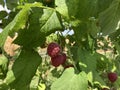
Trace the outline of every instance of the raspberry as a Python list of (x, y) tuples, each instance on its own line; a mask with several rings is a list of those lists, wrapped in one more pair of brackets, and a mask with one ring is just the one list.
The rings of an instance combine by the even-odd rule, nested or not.
[(57, 67), (62, 64), (65, 63), (66, 59), (66, 54), (62, 53), (63, 54), (59, 54), (56, 56), (51, 58), (51, 62), (53, 66)]
[(60, 46), (56, 43), (53, 42), (49, 44), (47, 50), (47, 52), (50, 57), (54, 57), (60, 53)]
[(108, 73), (108, 78), (112, 83), (116, 81), (118, 77), (116, 73), (112, 72)]

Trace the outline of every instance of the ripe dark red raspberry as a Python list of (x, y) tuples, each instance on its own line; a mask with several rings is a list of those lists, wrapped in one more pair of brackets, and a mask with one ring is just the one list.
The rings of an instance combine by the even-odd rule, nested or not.
[(57, 67), (62, 64), (65, 63), (66, 59), (66, 54), (62, 53), (63, 54), (59, 54), (56, 56), (51, 58), (51, 62), (53, 66)]
[(108, 78), (113, 84), (117, 79), (118, 77), (116, 73), (112, 72), (108, 73)]
[(57, 43), (53, 42), (49, 44), (47, 48), (47, 52), (50, 57), (54, 57), (59, 54), (61, 49), (59, 45)]

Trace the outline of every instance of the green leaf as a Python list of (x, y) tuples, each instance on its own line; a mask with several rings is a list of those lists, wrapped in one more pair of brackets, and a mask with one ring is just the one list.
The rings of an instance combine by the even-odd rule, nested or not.
[(90, 71), (87, 75), (88, 80), (93, 86), (93, 73)]
[(80, 45), (80, 47), (84, 47), (88, 49), (89, 47), (88, 43), (89, 45), (88, 40), (88, 34), (87, 36), (88, 32), (87, 24), (83, 22), (81, 23), (80, 23), (78, 27), (73, 28), (75, 36), (75, 39), (76, 43)]
[(74, 61), (79, 63), (79, 65), (81, 69), (82, 70), (86, 72), (87, 73), (89, 73), (91, 71), (96, 71), (96, 63), (97, 65), (95, 54), (93, 54), (89, 51), (81, 49), (80, 47), (74, 47), (72, 48), (71, 49), (71, 53), (72, 51)]
[(2, 19), (6, 17), (7, 16), (7, 12), (5, 11), (0, 11), (0, 19)]
[(41, 26), (40, 32), (45, 33), (47, 35), (51, 34), (51, 33), (56, 31), (59, 30), (63, 29), (62, 24), (61, 18), (59, 13), (57, 12), (53, 9), (43, 9), (44, 14), (42, 16), (40, 19), (40, 28)]
[(119, 34), (120, 36), (120, 27), (119, 29), (115, 31), (115, 32), (110, 34), (109, 36), (112, 41), (118, 41), (119, 43), (120, 38)]
[(43, 44), (45, 40), (45, 34), (40, 32), (40, 28), (39, 17), (40, 19), (43, 13), (43, 10), (41, 8), (37, 7), (32, 7), (31, 10), (31, 12), (29, 16), (29, 25), (28, 29), (26, 28), (22, 30), (19, 30), (18, 32), (18, 36), (15, 40), (14, 43), (15, 43), (22, 46), (26, 48), (31, 48), (39, 46)]
[(99, 13), (105, 10), (109, 7), (113, 0), (98, 0), (98, 13)]
[(4, 0), (0, 0), (0, 4), (4, 5), (2, 4), (4, 4)]
[(7, 73), (7, 75), (4, 81), (6, 84), (10, 84), (11, 83), (15, 80), (15, 76), (13, 71), (11, 70), (10, 69)]
[(0, 90), (9, 90), (9, 86), (6, 84), (2, 82), (2, 84), (0, 81)]
[[(16, 16), (12, 22), (8, 24), (0, 35), (0, 45), (1, 47), (4, 43), (9, 33), (12, 34), (10, 33), (18, 32), (18, 37), (18, 38), (15, 43), (20, 45), (25, 46), (36, 47), (40, 45), (45, 41), (45, 37), (53, 32), (55, 32), (57, 30), (62, 30), (63, 27), (62, 26), (60, 14), (53, 9), (48, 8), (43, 11), (44, 5), (42, 8), (41, 5), (43, 4), (39, 3), (35, 3), (31, 4), (26, 4), (25, 6), (19, 7), (17, 8), (22, 8), (22, 9)], [(28, 15), (29, 17), (29, 27), (28, 25), (27, 29), (28, 30), (24, 29), (28, 24), (25, 23), (28, 21)], [(31, 15), (29, 15), (30, 11), (31, 8)], [(30, 35), (32, 32), (33, 36), (30, 36)], [(39, 43), (35, 41), (39, 41), (40, 39), (40, 42)], [(17, 30), (21, 30), (21, 31), (17, 32), (19, 31)], [(29, 45), (32, 43), (33, 45)], [(27, 31), (22, 31), (24, 30), (25, 30)], [(30, 41), (28, 40), (29, 38), (30, 40)]]
[(106, 85), (102, 78), (99, 76), (98, 72), (94, 71), (95, 72), (91, 71), (87, 74), (88, 81), (93, 85), (94, 84), (99, 84), (101, 86), (105, 86)]
[(83, 20), (87, 19), (91, 16), (95, 16), (97, 13), (97, 8), (98, 10), (97, 5), (98, 0), (91, 0), (93, 1), (89, 0), (81, 0), (83, 1), (79, 0), (66, 0), (68, 1), (64, 0), (55, 0), (55, 3), (57, 7), (56, 8), (57, 11), (59, 12), (64, 16), (68, 18), (78, 18)]
[(36, 1), (34, 0), (27, 0), (28, 3), (34, 3)]
[(78, 49), (79, 60), (79, 64), (82, 70), (88, 72), (92, 70), (93, 71), (97, 70), (96, 69), (96, 58), (93, 53), (92, 55), (89, 51), (83, 50)]
[(94, 76), (94, 82), (95, 84), (99, 84), (101, 87), (106, 86), (106, 84), (103, 79), (102, 79), (98, 73), (99, 72), (94, 72), (93, 78)]
[(100, 31), (96, 24), (97, 22), (98, 21), (94, 19), (96, 18), (90, 18), (89, 22), (88, 22), (87, 26), (89, 30), (90, 35), (95, 38), (97, 37), (97, 33), (100, 32)]
[(43, 13), (43, 9), (38, 7), (31, 7), (31, 11), (29, 17), (29, 24), (30, 24), (29, 28), (30, 30), (34, 30), (35, 32), (35, 30), (39, 32), (40, 28), (40, 23), (39, 19), (42, 17)]
[[(27, 49), (39, 47), (38, 46), (44, 45), (43, 44), (45, 41), (45, 34), (40, 33), (38, 30), (20, 30), (18, 37), (15, 39), (14, 43), (22, 46)], [(31, 34), (32, 34), (32, 35), (31, 36)]]
[(51, 87), (51, 90), (87, 90), (88, 85), (87, 76), (84, 72), (80, 72), (79, 74), (75, 74), (74, 69), (73, 68), (69, 68), (65, 70), (60, 78), (53, 83)]
[(45, 90), (46, 88), (45, 84), (39, 83), (38, 88), (38, 90)]
[[(120, 89), (120, 76), (118, 76), (118, 78), (116, 82), (114, 84), (115, 87), (119, 90)], [(118, 88), (119, 88), (119, 89), (118, 89)]]
[(15, 17), (12, 22), (9, 23), (4, 29), (2, 33), (0, 33), (0, 46), (1, 48), (4, 43), (7, 37), (10, 32), (13, 33), (16, 31), (18, 31), (20, 29), (24, 28), (28, 18), (29, 10), (30, 8), (26, 6), (26, 7), (19, 12)]
[(57, 34), (54, 33), (50, 34), (50, 35), (46, 37), (46, 43), (57, 42), (59, 41), (58, 38)]
[(0, 55), (0, 67), (1, 65), (0, 69), (2, 70), (2, 73), (6, 74), (8, 67), (8, 61), (7, 57), (3, 56), (5, 55)]
[[(91, 54), (91, 52), (86, 50), (84, 50), (78, 47), (74, 47), (72, 51), (73, 51), (72, 54), (73, 54), (73, 58), (75, 61), (76, 62), (80, 63), (79, 64), (79, 66), (81, 70), (86, 72), (88, 75), (87, 76), (90, 83), (93, 84), (92, 82), (95, 82), (101, 85), (102, 86), (103, 85), (104, 87), (105, 83), (99, 75), (97, 71), (97, 59), (101, 59), (102, 58), (102, 54), (101, 56), (101, 58), (99, 54), (93, 53), (95, 54)], [(99, 55), (99, 57), (97, 56)]]
[(115, 47), (117, 50), (120, 55), (120, 46), (118, 42), (114, 42)]
[(57, 7), (56, 6), (56, 10), (60, 13), (65, 17), (67, 17), (67, 19), (71, 18), (75, 18), (77, 16), (81, 17), (83, 16), (78, 13), (80, 13), (84, 14), (84, 10), (83, 10), (86, 4), (86, 1), (84, 0), (82, 2), (79, 0), (67, 0), (69, 1), (63, 0), (55, 0), (55, 3)]
[(20, 30), (18, 33), (18, 36), (14, 42), (15, 43), (25, 47), (26, 48), (31, 48), (36, 47), (42, 45), (45, 41), (46, 36), (56, 31), (57, 30), (62, 30), (62, 25), (60, 17), (60, 14), (58, 13), (53, 9), (44, 9), (44, 10), (39, 7), (32, 7), (31, 10), (31, 14), (29, 16), (29, 28), (24, 30)]
[(57, 7), (56, 8), (57, 11), (61, 14), (66, 17), (69, 17), (68, 10), (66, 3), (66, 1), (64, 0), (55, 0), (55, 3)]
[(36, 77), (35, 75), (31, 81), (30, 86), (30, 88), (32, 90), (36, 90), (37, 89), (40, 77), (36, 75)]
[(101, 28), (101, 32), (102, 30), (103, 35), (108, 35), (116, 31), (117, 26), (120, 19), (120, 11), (119, 13), (120, 7), (120, 1), (118, 0), (114, 0), (110, 6), (109, 7), (109, 8), (99, 14), (99, 21)]
[[(89, 17), (93, 17), (97, 16), (98, 10), (98, 0), (91, 0), (93, 1), (89, 0), (78, 0), (80, 2), (76, 5), (78, 6), (77, 10), (76, 17), (82, 20), (85, 20), (89, 18)], [(75, 1), (77, 0), (75, 0), (73, 0)], [(72, 4), (72, 6), (73, 6), (73, 5)], [(70, 10), (70, 9), (69, 8), (69, 10)], [(71, 13), (72, 13), (72, 12), (71, 11)]]
[(2, 25), (1, 23), (0, 27), (4, 29), (9, 23), (13, 20), (20, 10), (14, 10), (16, 11), (12, 11), (8, 13), (6, 14), (8, 14), (7, 17), (3, 18), (2, 21)]
[(16, 7), (18, 5), (18, 1), (20, 0), (6, 0), (6, 4), (8, 9), (12, 9)]
[(35, 74), (36, 70), (40, 64), (42, 59), (39, 55), (38, 53), (33, 50), (25, 51), (27, 50), (22, 50), (18, 58), (16, 59), (12, 68), (12, 70), (11, 70), (7, 73), (7, 77), (5, 79), (5, 83), (9, 84), (11, 87), (17, 90), (22, 90), (20, 89), (24, 90), (28, 90), (28, 88), (32, 78)]

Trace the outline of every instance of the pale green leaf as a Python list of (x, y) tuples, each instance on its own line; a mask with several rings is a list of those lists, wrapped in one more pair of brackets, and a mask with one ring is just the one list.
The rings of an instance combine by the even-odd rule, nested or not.
[(88, 80), (93, 86), (93, 73), (90, 71), (87, 75)]
[[(62, 14), (64, 16), (68, 18), (75, 17), (76, 13), (77, 15), (78, 9), (78, 5), (79, 3), (80, 5), (80, 1), (78, 0), (67, 0), (69, 1), (63, 0), (56, 0), (55, 3), (57, 7), (56, 6), (56, 10)], [(79, 6), (80, 7), (82, 6), (79, 5)], [(84, 3), (83, 4), (84, 6)], [(74, 5), (75, 5), (75, 6), (74, 7)]]
[(70, 69), (66, 69), (63, 73), (61, 77), (52, 84), (51, 89), (52, 90), (87, 90), (88, 85), (87, 80), (87, 75), (83, 72), (78, 73), (80, 74), (75, 74), (75, 72), (73, 68), (68, 68)]
[(36, 76), (33, 77), (30, 84), (30, 89), (32, 90), (36, 90), (37, 89), (40, 77), (36, 75)]
[(62, 28), (62, 26), (60, 14), (53, 9), (44, 9), (43, 11), (44, 13), (40, 19), (40, 25), (41, 29), (40, 30), (41, 32), (46, 34), (47, 35), (51, 33), (56, 31), (57, 30), (61, 30)]
[(68, 17), (69, 17), (67, 5), (66, 7), (66, 1), (64, 0), (55, 0), (55, 3), (57, 7), (56, 6), (56, 10), (62, 14), (63, 16)]
[(7, 57), (3, 56), (5, 55), (0, 55), (0, 68), (2, 71), (2, 73), (6, 74), (8, 67), (8, 61)]
[(6, 84), (10, 84), (11, 83), (15, 80), (15, 76), (13, 71), (11, 70), (10, 69), (7, 73), (7, 75), (4, 81)]

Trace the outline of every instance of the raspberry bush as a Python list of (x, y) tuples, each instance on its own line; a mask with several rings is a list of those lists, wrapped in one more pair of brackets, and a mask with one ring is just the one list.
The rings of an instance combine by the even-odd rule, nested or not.
[[(5, 6), (9, 9), (9, 12), (4, 10), (0, 11), (0, 28), (3, 30), (0, 34), (0, 90), (119, 90), (120, 88), (120, 15), (119, 11), (120, 7), (120, 0), (0, 0), (0, 5)], [(9, 35), (9, 37), (13, 38), (12, 44), (5, 45)], [(17, 49), (14, 51), (14, 54), (9, 54), (9, 51), (13, 50), (12, 47), (13, 45), (18, 45)], [(12, 46), (9, 48), (5, 47), (7, 46)]]

